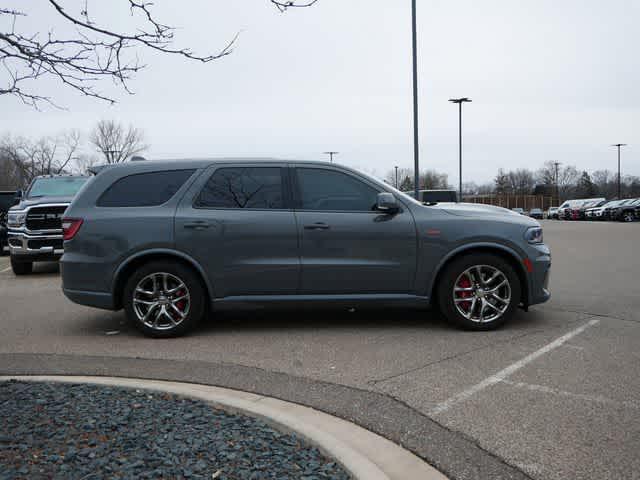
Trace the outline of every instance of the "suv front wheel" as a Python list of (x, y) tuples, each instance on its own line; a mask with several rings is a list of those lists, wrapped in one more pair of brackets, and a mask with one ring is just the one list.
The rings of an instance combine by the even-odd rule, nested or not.
[(197, 275), (189, 268), (177, 262), (169, 261), (155, 261), (144, 265), (134, 272), (127, 281), (123, 294), (124, 308), (128, 319), (147, 336), (162, 338), (179, 336), (194, 328), (203, 316), (206, 298), (203, 286)]
[(469, 330), (490, 330), (500, 326), (509, 319), (520, 302), (521, 294), (521, 288), (519, 279), (512, 266), (500, 257), (489, 254), (472, 254), (453, 261), (447, 268), (439, 285), (438, 298), (440, 307), (446, 318)]

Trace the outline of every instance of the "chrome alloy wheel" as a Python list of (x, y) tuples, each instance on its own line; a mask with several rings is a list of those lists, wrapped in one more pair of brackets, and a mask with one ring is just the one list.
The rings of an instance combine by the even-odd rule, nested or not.
[(479, 323), (491, 322), (498, 319), (505, 313), (511, 303), (511, 287), (508, 279), (504, 273), (495, 267), (487, 265), (477, 265), (469, 268), (459, 275), (454, 284), (453, 293), (453, 301), (458, 312), (467, 319)]
[(133, 310), (139, 321), (148, 327), (157, 330), (166, 330), (174, 328), (182, 322), (189, 313), (190, 303), (190, 293), (185, 283), (173, 274), (162, 272), (149, 274), (140, 281), (133, 292)]
[(633, 222), (634, 220), (634, 213), (629, 211), (624, 213), (623, 220), (626, 222)]

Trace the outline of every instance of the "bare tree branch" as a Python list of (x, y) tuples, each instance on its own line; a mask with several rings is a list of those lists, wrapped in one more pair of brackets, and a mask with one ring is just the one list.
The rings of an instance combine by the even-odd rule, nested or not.
[(174, 29), (156, 20), (151, 11), (152, 3), (144, 0), (127, 0), (131, 15), (142, 17), (143, 27), (133, 33), (119, 32), (111, 28), (102, 26), (89, 18), (87, 3), (77, 17), (63, 8), (58, 0), (47, 0), (49, 4), (60, 17), (75, 27), (76, 35), (69, 38), (58, 37), (52, 30), (46, 34), (21, 32), (16, 30), (16, 18), (27, 16), (25, 12), (1, 8), (0, 19), (4, 16), (13, 17), (12, 28), (0, 32), (0, 61), (6, 74), (4, 81), (0, 80), (0, 95), (12, 95), (21, 99), (24, 103), (37, 108), (40, 103), (56, 104), (47, 96), (34, 92), (30, 81), (46, 77), (56, 78), (65, 86), (87, 96), (112, 103), (116, 99), (97, 90), (97, 83), (104, 78), (112, 78), (128, 93), (132, 93), (127, 84), (134, 74), (145, 67), (131, 51), (135, 48), (148, 49), (174, 55), (178, 55), (191, 60), (207, 63), (230, 54), (237, 39), (237, 34), (219, 53), (203, 56), (197, 55), (188, 48), (173, 48)]

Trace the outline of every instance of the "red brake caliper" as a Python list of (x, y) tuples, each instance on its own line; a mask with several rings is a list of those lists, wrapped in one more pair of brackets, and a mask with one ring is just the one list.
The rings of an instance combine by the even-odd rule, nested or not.
[[(470, 280), (467, 276), (463, 276), (458, 282), (457, 287), (462, 288), (470, 288), (472, 285)], [(470, 291), (458, 291), (458, 298), (469, 298), (473, 296), (473, 293)], [(471, 306), (471, 301), (464, 301), (460, 303), (461, 308), (468, 312), (468, 311)]]
[[(180, 311), (184, 313), (184, 309), (186, 305), (186, 300), (183, 299), (176, 302), (176, 306)], [(182, 289), (175, 293), (177, 297), (183, 296), (185, 293)], [(178, 315), (175, 311), (173, 312), (174, 316), (175, 317), (179, 316)]]

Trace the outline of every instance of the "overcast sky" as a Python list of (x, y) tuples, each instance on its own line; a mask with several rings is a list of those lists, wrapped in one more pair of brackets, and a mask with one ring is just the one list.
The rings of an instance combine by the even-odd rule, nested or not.
[[(100, 118), (116, 119), (144, 129), (150, 146), (147, 158), (230, 156), (263, 156), (322, 160), (324, 150), (339, 150), (338, 162), (382, 175), (394, 166), (412, 167), (410, 0), (320, 0), (314, 7), (280, 13), (266, 0), (218, 0), (184, 1), (154, 0), (157, 19), (177, 27), (176, 45), (204, 54), (217, 52), (240, 30), (234, 53), (209, 65), (141, 51), (140, 58), (149, 66), (130, 84), (136, 95), (130, 96), (106, 82), (100, 88), (119, 100), (115, 106), (80, 96), (50, 80), (37, 86), (69, 110), (63, 111), (47, 107), (40, 113), (9, 97), (0, 96), (0, 131), (31, 136), (54, 134), (69, 127), (87, 131)], [(418, 0), (421, 167), (447, 172), (451, 183), (457, 184), (457, 107), (446, 102), (452, 96), (471, 96), (473, 103), (464, 105), (464, 181), (490, 181), (498, 168), (539, 167), (545, 160), (556, 160), (585, 169), (617, 168), (613, 143), (630, 143), (623, 155), (623, 173), (640, 175), (640, 3), (636, 0)], [(19, 19), (19, 29), (64, 32), (65, 26), (46, 1), (30, 2), (28, 18)], [(124, 27), (130, 22), (125, 0), (89, 1), (89, 11), (96, 21)], [(65, 0), (68, 10), (79, 13), (83, 0)], [(26, 9), (26, 2), (15, 0), (2, 2)]]

